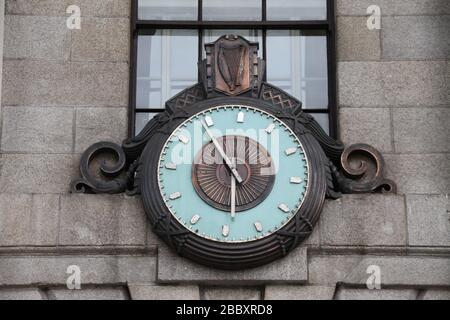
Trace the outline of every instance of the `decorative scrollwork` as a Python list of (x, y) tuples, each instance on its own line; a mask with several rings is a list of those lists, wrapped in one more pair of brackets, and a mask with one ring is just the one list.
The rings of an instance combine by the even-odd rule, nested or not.
[[(89, 147), (83, 154), (80, 161), (80, 166), (81, 178), (72, 182), (71, 189), (72, 193), (121, 193), (125, 191), (128, 185), (130, 178), (125, 172), (126, 162), (126, 156), (122, 148), (117, 144), (109, 142), (99, 142)], [(114, 164), (107, 164), (109, 162)]]
[(341, 156), (341, 161), (342, 173), (338, 172), (337, 168), (332, 165), (333, 174), (336, 179), (340, 191), (347, 194), (354, 193), (383, 192), (384, 193), (396, 193), (396, 184), (392, 181), (384, 177), (384, 161), (382, 156), (376, 149), (369, 145), (363, 144), (355, 144), (345, 149)]

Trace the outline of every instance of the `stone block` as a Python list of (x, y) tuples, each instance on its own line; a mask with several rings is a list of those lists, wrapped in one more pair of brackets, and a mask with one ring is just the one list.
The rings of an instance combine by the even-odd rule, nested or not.
[(339, 93), (339, 102), (341, 107), (398, 107), (447, 106), (450, 99), (450, 83), (448, 79), (450, 68), (446, 61), (399, 61), (397, 62), (342, 62), (338, 63)]
[(422, 298), (424, 300), (450, 300), (450, 290), (441, 289), (443, 290), (435, 289), (429, 289), (431, 290), (426, 290)]
[(414, 246), (450, 246), (450, 202), (448, 196), (426, 195), (407, 195), (407, 212), (409, 245)]
[(130, 285), (131, 284), (154, 284), (156, 279), (156, 274), (157, 258), (153, 256), (144, 256), (132, 256), (128, 257), (124, 256), (119, 259), (117, 264), (118, 266), (118, 271), (117, 276), (120, 282), (125, 282)]
[(393, 112), (394, 143), (396, 152), (403, 153), (441, 153), (450, 152), (450, 108), (395, 108)]
[(33, 60), (5, 60), (3, 67), (3, 105), (16, 106), (16, 105), (31, 106), (128, 106), (128, 83), (129, 71), (128, 64), (123, 62), (56, 62)]
[(71, 180), (78, 175), (73, 155), (53, 154), (3, 154), (0, 178), (0, 193), (65, 193), (69, 190)]
[(366, 273), (369, 266), (377, 266), (380, 268), (381, 284), (382, 289), (388, 286), (407, 286), (415, 288), (422, 286), (446, 286), (450, 285), (450, 259), (446, 257), (407, 256), (403, 257), (387, 256), (365, 256), (358, 265), (354, 266), (353, 270), (349, 273), (343, 281), (344, 284), (359, 285), (365, 285), (370, 273)]
[(32, 194), (32, 207), (30, 229), (29, 235), (31, 244), (36, 245), (57, 245), (59, 218), (59, 195), (45, 194)]
[(317, 285), (333, 286), (337, 283), (343, 281), (347, 275), (361, 261), (362, 257), (354, 255), (320, 255), (316, 256), (311, 256), (308, 260), (308, 284)]
[(51, 300), (127, 300), (127, 296), (126, 289), (122, 287), (117, 287), (107, 288), (101, 287), (95, 288), (88, 288), (77, 290), (70, 290), (66, 288), (52, 288), (48, 291), (48, 295)]
[(32, 59), (55, 60), (68, 60), (70, 56), (70, 31), (66, 26), (66, 19), (57, 17), (42, 17), (14, 15), (5, 15), (4, 54), (4, 58), (17, 59)]
[(348, 245), (359, 246), (402, 246), (406, 245), (406, 218), (404, 200), (403, 196), (387, 195), (345, 195), (344, 197), (328, 205), (322, 213), (321, 222), (321, 237), (322, 245), (339, 245), (344, 246)]
[(71, 53), (71, 59), (74, 61), (128, 61), (129, 51), (129, 19), (121, 19), (87, 18), (82, 21), (82, 28), (73, 33)]
[[(80, 0), (80, 7), (83, 12), (85, 12), (85, 16), (106, 17), (130, 17), (130, 0), (102, 0), (98, 1), (84, 0)], [(70, 3), (71, 0), (66, 0)]]
[(155, 257), (143, 256), (14, 256), (2, 256), (0, 259), (0, 285), (7, 286), (29, 286), (36, 284), (51, 286), (66, 286), (67, 278), (73, 273), (67, 273), (68, 266), (77, 265), (80, 269), (81, 290), (86, 286), (107, 284), (116, 285), (130, 283), (150, 283), (155, 281)]
[(379, 63), (373, 62), (338, 62), (338, 98), (340, 107), (371, 107), (382, 106), (386, 104), (385, 99), (386, 94), (383, 87), (382, 76), (379, 72), (379, 68), (383, 66)]
[(45, 295), (42, 294), (38, 288), (3, 288), (1, 289), (0, 290), (0, 300), (45, 300)]
[(446, 0), (403, 0), (399, 1), (385, 0), (379, 0), (375, 3), (371, 0), (337, 0), (336, 10), (338, 15), (348, 15), (365, 16), (369, 6), (376, 4), (380, 7), (382, 15), (403, 15), (407, 16), (416, 15), (441, 15), (450, 14), (450, 3)]
[[(5, 6), (5, 1), (3, 0), (1, 1), (0, 12), (0, 22), (2, 26), (0, 30), (0, 79), (0, 83), (3, 83), (2, 79), (3, 73), (3, 64), (4, 44), (4, 26)], [(0, 101), (0, 126), (1, 126), (2, 120), (2, 105), (3, 105)], [(2, 86), (4, 85), (0, 85), (0, 99), (2, 96)]]
[(3, 107), (3, 120), (1, 148), (3, 152), (53, 153), (71, 153), (73, 149), (73, 132), (74, 110), (71, 108), (57, 108), (13, 107)]
[(224, 284), (229, 285), (236, 284), (240, 285), (244, 284), (275, 283), (273, 282), (301, 283), (307, 281), (307, 263), (306, 248), (301, 247), (296, 249), (284, 258), (267, 265), (253, 269), (238, 271), (227, 271), (210, 268), (196, 264), (169, 251), (166, 246), (159, 247), (158, 262), (158, 270), (157, 281), (163, 283), (193, 283), (207, 283), (208, 285), (219, 284)]
[(108, 141), (120, 144), (126, 138), (127, 130), (127, 108), (78, 108), (76, 111), (75, 146), (75, 151), (81, 153), (91, 145), (100, 141)]
[(16, 195), (0, 194), (0, 243), (2, 246), (27, 244), (30, 240), (29, 230), (32, 207), (31, 203), (32, 199), (32, 195), (20, 194)]
[(261, 290), (256, 288), (246, 288), (242, 287), (238, 288), (230, 287), (229, 288), (223, 287), (211, 287), (203, 289), (203, 298), (206, 300), (261, 300)]
[(59, 200), (59, 195), (21, 194), (0, 194), (0, 246), (43, 245), (57, 245), (58, 216), (59, 214), (58, 208)]
[(450, 163), (450, 154), (404, 154), (392, 155), (384, 155), (387, 173), (386, 176), (397, 183), (398, 193), (427, 194), (446, 194), (450, 192), (450, 168), (448, 164)]
[(381, 53), (380, 30), (369, 30), (367, 27), (367, 17), (339, 17), (337, 20), (337, 39), (338, 61), (361, 61), (380, 60)]
[(417, 295), (417, 291), (412, 289), (387, 289), (375, 290), (363, 289), (345, 288), (341, 288), (338, 292), (336, 296), (337, 300), (415, 300)]
[(447, 33), (450, 28), (450, 16), (405, 16), (387, 17), (383, 18), (382, 46), (383, 50), (382, 55), (383, 59), (388, 60), (417, 60), (450, 59), (450, 40)]
[(148, 285), (144, 285), (137, 284), (133, 285), (129, 285), (129, 289), (131, 296), (132, 300), (199, 300), (200, 298), (199, 290), (198, 286), (191, 285), (183, 286), (168, 286)]
[[(16, 0), (12, 1), (6, 1), (6, 14), (25, 15), (59, 16), (70, 16), (65, 12), (68, 6), (75, 3), (71, 0), (60, 0), (56, 1), (52, 0)], [(94, 1), (90, 0), (80, 0), (76, 3), (80, 8), (82, 17), (89, 17), (93, 16), (98, 17), (128, 17), (130, 14), (130, 0), (98, 0)]]
[(381, 152), (391, 152), (392, 150), (391, 135), (392, 137), (390, 111), (388, 108), (340, 108), (338, 117), (340, 125), (340, 139), (347, 145), (358, 143), (366, 143), (373, 146)]
[(61, 195), (61, 206), (59, 240), (61, 245), (140, 245), (144, 246), (146, 234), (146, 222), (140, 198), (136, 197), (129, 197), (121, 195), (95, 195), (71, 194), (71, 195)]
[(291, 285), (287, 286), (277, 285), (266, 286), (265, 293), (265, 300), (332, 300), (334, 295), (335, 290), (335, 286), (323, 286), (315, 285), (311, 286), (307, 285), (301, 286)]

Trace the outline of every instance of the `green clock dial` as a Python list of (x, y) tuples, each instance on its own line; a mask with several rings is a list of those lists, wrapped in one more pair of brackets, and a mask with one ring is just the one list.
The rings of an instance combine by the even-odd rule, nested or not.
[(224, 105), (207, 109), (192, 116), (176, 128), (164, 144), (159, 158), (158, 177), (158, 185), (164, 202), (170, 212), (183, 226), (199, 236), (210, 240), (231, 243), (247, 242), (267, 237), (283, 227), (293, 218), (302, 205), (308, 190), (309, 182), (308, 178), (309, 170), (308, 160), (301, 142), (287, 125), (272, 115), (255, 107), (243, 105)]

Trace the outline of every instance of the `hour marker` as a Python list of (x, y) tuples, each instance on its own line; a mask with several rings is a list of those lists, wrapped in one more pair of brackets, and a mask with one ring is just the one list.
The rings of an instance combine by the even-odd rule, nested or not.
[(265, 128), (266, 133), (271, 134), (275, 128), (275, 124), (273, 123), (272, 123), (268, 125), (266, 129)]
[(229, 226), (227, 225), (223, 225), (222, 230), (222, 234), (225, 238), (226, 237), (229, 235)]
[(285, 204), (283, 203), (279, 205), (278, 208), (282, 211), (286, 213), (289, 213), (290, 211), (289, 207)]
[(302, 179), (299, 177), (291, 177), (290, 179), (290, 183), (294, 184), (298, 184), (302, 183)]
[(289, 148), (285, 150), (286, 155), (289, 156), (293, 154), (297, 151), (297, 147), (291, 147), (293, 148)]
[(165, 168), (171, 170), (175, 170), (177, 169), (177, 165), (173, 163), (169, 162), (165, 164)]
[(183, 135), (179, 135), (178, 137), (179, 141), (180, 141), (185, 144), (187, 144), (189, 142), (189, 138)]
[(261, 223), (262, 222), (255, 222), (254, 224), (255, 228), (258, 232), (262, 232), (263, 231), (263, 227)]
[(179, 192), (174, 192), (176, 193), (172, 193), (169, 197), (170, 200), (175, 200), (181, 197), (181, 193)]
[(245, 116), (244, 112), (240, 111), (237, 116), (237, 122), (239, 123), (243, 123), (244, 121)]
[(207, 116), (203, 119), (205, 119), (205, 122), (208, 127), (210, 127), (214, 125), (214, 123), (211, 117), (209, 116)]
[(190, 223), (193, 225), (197, 223), (200, 219), (200, 216), (197, 214), (195, 215), (191, 218)]

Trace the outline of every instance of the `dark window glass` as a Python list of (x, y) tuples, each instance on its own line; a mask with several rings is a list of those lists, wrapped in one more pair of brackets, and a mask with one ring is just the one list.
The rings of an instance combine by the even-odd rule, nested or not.
[(316, 20), (325, 20), (327, 17), (327, 13), (326, 0), (267, 0), (267, 19), (270, 20)]
[(267, 47), (267, 81), (277, 86), (286, 91), (303, 102), (304, 108), (313, 109), (327, 109), (328, 105), (328, 88), (327, 61), (327, 39), (325, 35), (312, 35), (304, 34), (299, 30), (268, 30), (266, 43)]
[[(132, 28), (136, 30), (133, 40), (133, 80), (130, 87), (135, 94), (131, 98), (130, 108), (134, 111), (130, 120), (130, 135), (138, 134), (149, 120), (158, 112), (163, 110), (166, 101), (182, 90), (198, 82), (197, 62), (205, 57), (203, 44), (214, 41), (224, 34), (240, 35), (251, 41), (259, 42), (259, 55), (266, 60), (266, 80), (282, 89), (302, 101), (305, 110), (313, 115), (326, 132), (336, 137), (336, 102), (335, 83), (334, 14), (327, 5), (331, 0), (144, 0), (133, 0), (132, 5), (137, 15), (132, 21)], [(331, 12), (330, 18), (326, 15)]]
[(138, 0), (138, 18), (141, 20), (197, 20), (198, 4), (198, 0)]
[(219, 0), (203, 0), (203, 20), (208, 21), (260, 21), (262, 18), (261, 0), (225, 0), (227, 1)]
[(197, 31), (189, 30), (155, 30), (154, 35), (140, 35), (138, 38), (138, 48), (137, 69), (136, 104), (136, 108), (163, 108), (165, 101), (187, 87), (197, 82), (197, 69), (198, 49), (197, 42), (198, 36)]

